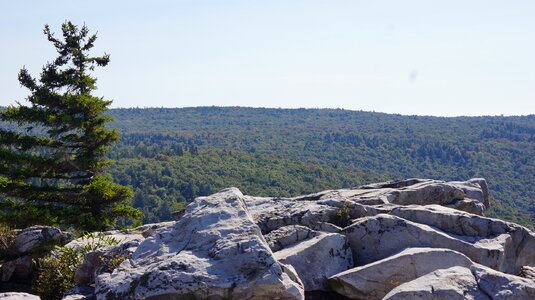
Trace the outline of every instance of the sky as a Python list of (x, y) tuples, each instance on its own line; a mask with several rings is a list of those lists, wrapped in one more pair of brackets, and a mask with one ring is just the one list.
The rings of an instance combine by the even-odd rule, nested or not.
[(298, 108), (337, 108), (415, 115), (455, 116), (535, 114), (535, 1), (506, 0), (436, 1), (421, 0), (315, 1), (270, 0), (266, 1), (184, 0), (118, 1), (36, 0), (14, 1), (0, 0), (0, 105), (7, 106), (23, 100), (30, 93), (17, 82), (17, 73), (24, 66), (37, 77), (42, 66), (56, 57), (55, 49), (42, 33), (45, 23), (58, 34), (65, 19), (87, 27), (93, 32), (99, 32), (92, 54), (96, 56), (106, 53), (111, 55), (111, 64), (94, 72), (98, 80), (98, 89), (94, 94), (113, 101), (111, 107), (163, 107), (230, 106)]

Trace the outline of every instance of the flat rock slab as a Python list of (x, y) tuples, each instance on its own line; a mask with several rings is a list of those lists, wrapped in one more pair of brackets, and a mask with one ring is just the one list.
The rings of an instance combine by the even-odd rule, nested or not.
[(264, 237), (268, 243), (269, 246), (272, 251), (275, 252), (287, 247), (300, 241), (319, 235), (320, 233), (309, 228), (304, 226), (298, 225), (288, 225), (290, 226), (285, 226), (272, 231), (268, 234), (264, 235)]
[(39, 300), (42, 299), (38, 296), (26, 293), (12, 292), (8, 292), (6, 293), (0, 293), (0, 299), (3, 300)]
[(10, 246), (10, 250), (16, 254), (19, 255), (27, 254), (39, 247), (52, 243), (61, 244), (65, 244), (73, 239), (73, 235), (69, 233), (64, 232), (57, 228), (48, 226), (33, 226), (20, 230), (15, 230), (11, 232), (17, 235)]
[(352, 253), (344, 235), (333, 233), (322, 233), (322, 235), (316, 236), (274, 253), (275, 257), (279, 262), (293, 266), (304, 285), (306, 291), (330, 290), (327, 280), (327, 278), (335, 274), (353, 267)]
[(467, 236), (493, 237), (499, 234), (508, 233), (512, 228), (511, 224), (501, 220), (488, 218), (473, 214), (438, 205), (427, 205), (423, 206), (415, 205), (411, 205), (394, 208), (390, 214), (418, 223), (429, 225), (450, 233)]
[(383, 299), (388, 300), (421, 299), (440, 300), (460, 299), (487, 300), (530, 300), (535, 299), (535, 280), (527, 279), (499, 272), (478, 264), (474, 264), (468, 268), (462, 267), (454, 267), (446, 269), (437, 270), (409, 282), (403, 284), (390, 291)]
[(400, 300), (415, 299), (438, 300), (491, 300), (486, 294), (479, 289), (477, 282), (469, 268), (461, 267), (453, 267), (446, 269), (440, 269), (420, 277), (412, 281), (403, 284), (390, 291), (383, 299), (386, 300)]
[(494, 300), (531, 300), (535, 299), (535, 280), (520, 277), (499, 272), (490, 268), (480, 265), (475, 264), (470, 268), (475, 277), (480, 288), (485, 294), (490, 296)]
[(401, 205), (428, 205), (432, 204), (447, 205), (459, 209), (468, 211), (474, 213), (481, 214), (485, 208), (489, 208), (488, 187), (484, 178), (476, 178), (461, 182), (446, 182), (437, 180), (425, 179), (414, 179), (414, 178), (373, 184), (357, 187), (357, 191), (367, 191), (366, 195), (361, 192), (356, 200), (373, 199), (381, 200), (385, 202)]
[(253, 219), (259, 226), (263, 234), (265, 234), (282, 227), (290, 225), (300, 225), (305, 226), (313, 230), (320, 230), (323, 223), (329, 223), (337, 225), (341, 220), (337, 213), (338, 208), (333, 206), (322, 204), (315, 201), (297, 201), (293, 199), (286, 199), (244, 196), (244, 200)]
[(507, 222), (497, 219), (493, 219), (437, 205), (431, 205), (421, 206), (412, 205), (394, 208), (390, 213), (391, 214), (416, 223), (428, 225), (441, 230), (445, 232), (461, 236), (464, 241), (479, 241), (474, 244), (484, 247), (490, 247), (493, 243), (497, 249), (501, 248), (502, 257), (492, 262), (493, 257), (477, 259), (471, 258), (478, 262), (503, 272), (514, 274), (520, 273), (523, 266), (531, 266), (535, 265), (535, 234), (523, 227), (516, 224)]
[(131, 260), (126, 261), (111, 273), (101, 274), (96, 281), (96, 299), (127, 299), (131, 298), (170, 299), (190, 298), (197, 299), (304, 299), (303, 287), (292, 267), (287, 267), (277, 262), (262, 235), (260, 230), (249, 214), (241, 193), (238, 189), (231, 188), (208, 197), (200, 197), (188, 206), (183, 217), (173, 225), (156, 230), (153, 236), (146, 239), (138, 247)]
[(353, 251), (356, 266), (367, 264), (392, 255), (406, 248), (415, 247), (445, 248), (461, 252), (475, 262), (498, 269), (506, 268), (505, 248), (511, 241), (511, 237), (507, 234), (500, 235), (491, 239), (478, 237), (468, 237), (447, 233), (431, 226), (417, 223), (395, 216), (382, 214), (372, 217), (362, 218), (344, 229), (342, 233), (346, 235)]
[(347, 297), (355, 299), (381, 299), (394, 288), (399, 285), (413, 280), (433, 271), (456, 266), (469, 267), (474, 263), (471, 260), (461, 253), (447, 249), (425, 248), (409, 248), (397, 254), (381, 260), (359, 267), (350, 269), (335, 275), (329, 278), (329, 283), (333, 290)]

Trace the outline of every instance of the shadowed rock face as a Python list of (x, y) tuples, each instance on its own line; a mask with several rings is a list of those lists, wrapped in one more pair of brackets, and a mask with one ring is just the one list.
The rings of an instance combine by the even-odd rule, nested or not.
[[(83, 284), (92, 284), (91, 278), (95, 277), (96, 299), (256, 299), (348, 299), (407, 299), (413, 297), (427, 299), (454, 299), (462, 296), (468, 299), (499, 298), (506, 294), (511, 299), (532, 299), (535, 280), (514, 276), (522, 271), (528, 275), (535, 265), (535, 234), (521, 226), (482, 216), (485, 208), (489, 206), (487, 185), (484, 179), (473, 179), (463, 182), (448, 182), (426, 179), (409, 179), (364, 186), (352, 189), (331, 190), (293, 198), (279, 198), (244, 196), (234, 187), (207, 197), (199, 197), (184, 210), (176, 222), (149, 225), (128, 234), (120, 244), (88, 255), (79, 273), (92, 275), (84, 277)], [(128, 249), (134, 254), (116, 269), (99, 274), (94, 267), (97, 257), (109, 255), (118, 249)]]

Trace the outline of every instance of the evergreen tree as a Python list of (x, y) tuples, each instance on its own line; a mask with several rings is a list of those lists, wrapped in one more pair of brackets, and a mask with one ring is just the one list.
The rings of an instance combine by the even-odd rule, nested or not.
[(118, 132), (106, 128), (106, 123), (113, 120), (103, 114), (111, 102), (90, 94), (96, 87), (96, 79), (88, 74), (96, 66), (105, 67), (109, 62), (109, 55), (98, 57), (89, 56), (89, 51), (94, 45), (96, 34), (90, 35), (86, 25), (80, 28), (67, 20), (62, 26), (63, 38), (57, 38), (45, 24), (44, 33), (60, 55), (43, 67), (39, 80), (34, 79), (24, 67), (17, 76), (21, 85), (30, 90), (29, 107), (19, 103), (0, 113), (0, 119), (19, 125), (13, 129), (0, 129), (0, 192), (5, 196), (0, 202), (0, 221), (18, 227), (36, 224), (56, 224), (90, 230), (107, 228), (117, 217), (140, 217), (140, 212), (122, 203), (133, 196), (129, 188), (115, 184), (101, 174), (103, 167), (110, 163), (103, 156), (109, 146), (118, 140)]

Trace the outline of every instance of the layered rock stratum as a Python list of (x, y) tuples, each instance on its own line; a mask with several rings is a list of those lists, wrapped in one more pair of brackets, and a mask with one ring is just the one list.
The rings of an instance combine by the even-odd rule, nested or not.
[[(488, 188), (485, 179), (473, 179), (462, 182), (448, 182), (425, 179), (408, 179), (367, 185), (350, 189), (332, 190), (291, 198), (245, 196), (237, 188), (229, 188), (210, 196), (197, 198), (183, 211), (175, 214), (177, 221), (147, 225), (133, 230), (102, 233), (116, 237), (121, 243), (88, 254), (76, 274), (78, 287), (67, 295), (65, 299), (210, 299), (535, 299), (535, 234), (522, 226), (483, 216), (485, 209), (490, 205)], [(103, 268), (101, 258), (118, 254), (129, 257), (113, 270)], [(78, 247), (80, 242), (75, 240), (68, 245)]]

